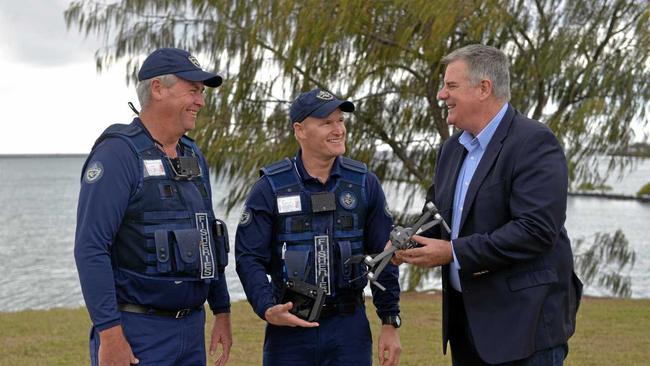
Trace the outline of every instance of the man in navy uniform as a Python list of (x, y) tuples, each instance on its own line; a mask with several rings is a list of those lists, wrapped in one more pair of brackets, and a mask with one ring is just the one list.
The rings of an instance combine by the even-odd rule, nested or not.
[[(363, 291), (367, 281), (361, 264), (345, 262), (353, 256), (365, 253), (380, 253), (387, 242), (392, 225), (392, 218), (387, 208), (383, 191), (376, 176), (362, 163), (342, 156), (345, 152), (346, 132), (344, 112), (353, 112), (355, 107), (351, 102), (339, 100), (327, 91), (316, 89), (299, 96), (291, 105), (290, 117), (300, 149), (294, 158), (283, 160), (262, 169), (262, 176), (253, 187), (246, 201), (236, 236), (236, 268), (249, 301), (257, 315), (267, 322), (264, 346), (264, 365), (305, 365), (341, 365), (370, 366), (372, 362), (372, 338), (365, 311)], [(397, 328), (400, 324), (398, 270), (391, 263), (378, 278), (386, 288), (384, 292), (372, 287), (374, 304), (383, 323), (378, 348), (380, 365), (398, 365), (401, 349)], [(283, 289), (288, 278), (320, 287), (327, 296), (316, 322), (309, 322), (289, 312), (295, 304), (290, 301), (282, 302)]]
[(155, 51), (145, 60), (138, 74), (137, 92), (142, 109), (140, 115), (129, 124), (110, 126), (97, 140), (84, 166), (79, 199), (75, 248), (75, 257), (84, 298), (93, 324), (90, 337), (91, 365), (206, 365), (204, 330), (205, 318), (204, 305), (206, 298), (215, 316), (211, 336), (210, 353), (214, 352), (220, 342), (224, 351), (214, 364), (223, 365), (227, 362), (232, 342), (230, 319), (230, 302), (224, 271), (227, 261), (227, 231), (224, 223), (216, 219), (212, 207), (208, 167), (205, 159), (193, 141), (184, 134), (194, 128), (198, 111), (204, 106), (204, 87), (218, 87), (223, 80), (220, 76), (202, 70), (197, 60), (186, 51), (172, 48), (163, 48)]

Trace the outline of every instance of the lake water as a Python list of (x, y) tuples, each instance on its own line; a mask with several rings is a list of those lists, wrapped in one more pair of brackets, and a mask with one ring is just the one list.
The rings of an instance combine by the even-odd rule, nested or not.
[[(46, 309), (54, 307), (76, 307), (84, 305), (73, 256), (73, 249), (80, 170), (85, 157), (66, 157), (0, 157), (0, 254), (0, 311), (17, 311), (27, 309)], [(645, 231), (650, 221), (650, 204), (633, 201), (621, 201), (593, 198), (569, 197), (566, 227), (571, 238), (585, 237), (589, 243), (595, 232), (612, 232), (617, 229), (622, 229), (637, 254), (637, 261), (633, 269), (628, 273), (632, 279), (632, 298), (650, 298), (650, 237)], [(633, 194), (644, 184), (650, 181), (650, 159), (640, 160), (635, 170), (619, 182), (613, 177), (609, 183), (616, 193)], [(234, 259), (231, 252), (230, 264), (226, 271), (232, 301), (246, 298), (235, 272)], [(237, 209), (226, 218), (230, 232), (232, 246), (239, 213)], [(607, 294), (604, 290), (592, 285), (586, 288), (586, 294), (598, 296)], [(217, 198), (226, 191), (223, 185), (215, 185), (213, 189)], [(218, 217), (225, 210), (215, 201), (215, 211)], [(387, 192), (389, 201), (395, 198), (398, 192)]]

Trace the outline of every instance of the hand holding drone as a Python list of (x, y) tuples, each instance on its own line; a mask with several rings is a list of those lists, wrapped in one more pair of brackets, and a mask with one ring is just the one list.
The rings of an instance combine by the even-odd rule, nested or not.
[(386, 288), (378, 282), (377, 279), (393, 256), (394, 252), (397, 250), (411, 249), (419, 245), (411, 240), (412, 236), (422, 231), (428, 230), (436, 225), (441, 224), (448, 233), (452, 231), (439, 213), (435, 205), (431, 202), (427, 202), (423, 213), (414, 224), (410, 227), (395, 226), (391, 232), (389, 238), (390, 238), (391, 246), (387, 248), (381, 253), (374, 255), (369, 255), (363, 254), (355, 256), (349, 258), (346, 264), (353, 264), (363, 262), (369, 270), (364, 274), (370, 283), (376, 286), (384, 292)]

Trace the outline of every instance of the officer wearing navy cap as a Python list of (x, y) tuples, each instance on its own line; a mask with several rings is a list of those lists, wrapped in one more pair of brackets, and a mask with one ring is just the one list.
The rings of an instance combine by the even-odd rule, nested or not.
[(225, 224), (216, 218), (213, 212), (208, 167), (195, 142), (184, 134), (195, 127), (197, 114), (204, 105), (204, 87), (218, 87), (222, 81), (221, 76), (203, 70), (195, 58), (186, 51), (173, 48), (161, 48), (148, 55), (138, 74), (137, 92), (142, 112), (129, 124), (110, 125), (96, 141), (82, 171), (74, 252), (84, 299), (91, 318), (90, 351), (92, 365), (206, 365), (204, 330), (206, 299), (215, 316), (211, 335), (210, 352), (215, 352), (221, 343), (223, 351), (214, 364), (223, 365), (227, 362), (232, 342), (230, 319), (230, 302), (224, 271), (227, 262), (228, 238)]
[[(263, 361), (265, 366), (320, 365), (372, 365), (372, 339), (364, 304), (363, 290), (367, 283), (362, 265), (348, 261), (353, 256), (365, 253), (380, 253), (386, 245), (392, 225), (392, 218), (387, 208), (384, 193), (376, 176), (368, 170), (364, 163), (344, 157), (346, 139), (345, 112), (353, 112), (355, 108), (352, 102), (340, 100), (327, 91), (315, 89), (299, 96), (291, 105), (290, 117), (300, 149), (295, 157), (269, 165), (261, 170), (261, 177), (253, 187), (246, 201), (236, 235), (236, 268), (249, 302), (258, 316), (267, 322), (264, 346)], [(401, 348), (397, 329), (400, 324), (398, 270), (391, 263), (378, 278), (386, 288), (384, 292), (372, 287), (373, 300), (383, 324), (378, 344), (380, 365), (398, 365)], [(303, 282), (321, 289), (326, 296), (318, 319), (310, 321), (293, 313), (295, 303), (284, 298), (289, 280), (293, 283)]]

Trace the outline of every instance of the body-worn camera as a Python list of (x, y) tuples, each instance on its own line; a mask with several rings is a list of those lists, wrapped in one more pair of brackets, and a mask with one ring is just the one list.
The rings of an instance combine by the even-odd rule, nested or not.
[(181, 156), (169, 159), (170, 163), (175, 174), (175, 180), (190, 180), (197, 177), (201, 177), (201, 172), (199, 164), (199, 159), (195, 156)]
[(285, 284), (281, 299), (281, 303), (292, 302), (293, 306), (290, 312), (300, 318), (310, 322), (318, 320), (322, 308), (325, 300), (325, 293), (321, 288), (297, 279), (289, 279)]

